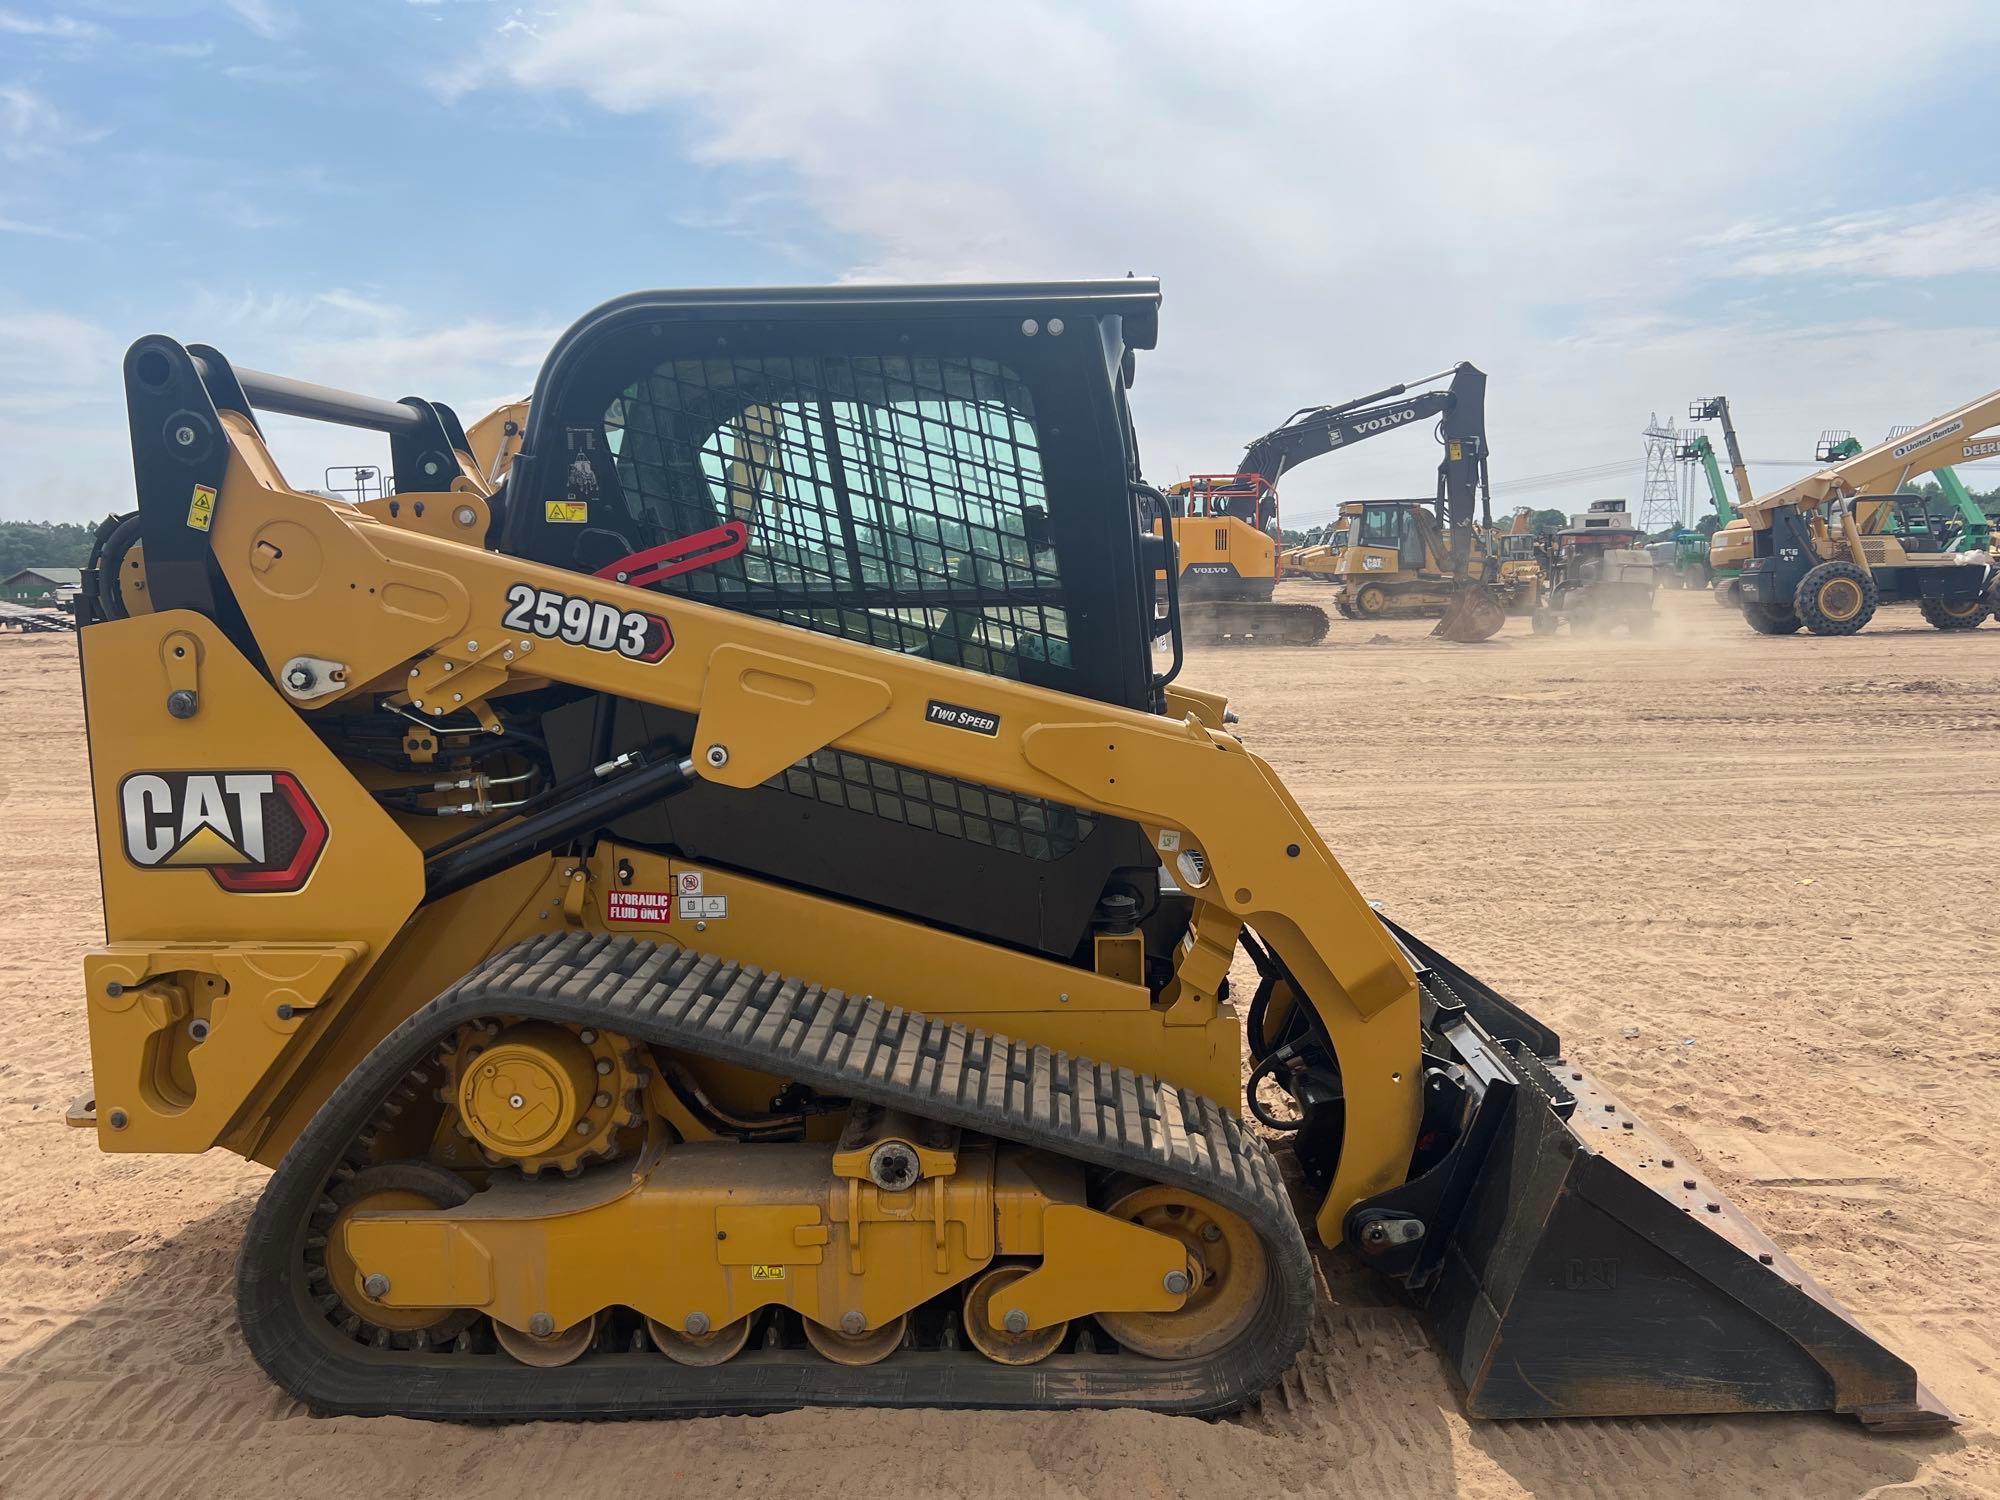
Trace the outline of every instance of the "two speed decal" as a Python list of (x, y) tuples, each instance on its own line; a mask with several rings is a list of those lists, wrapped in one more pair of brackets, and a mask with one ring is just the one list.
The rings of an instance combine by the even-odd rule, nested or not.
[(658, 662), (672, 650), (674, 642), (668, 623), (659, 616), (636, 611), (623, 611), (608, 603), (517, 583), (507, 590), (508, 607), (502, 622), (504, 628), (599, 651), (614, 652), (640, 662)]

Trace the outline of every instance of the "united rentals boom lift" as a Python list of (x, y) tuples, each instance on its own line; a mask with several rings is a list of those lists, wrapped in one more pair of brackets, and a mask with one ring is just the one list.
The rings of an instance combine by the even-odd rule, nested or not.
[[(1371, 907), (1216, 695), (1156, 658), (1156, 572), (1178, 573), (1126, 414), (1135, 356), (1156, 342), (1156, 281), (638, 293), (595, 309), (558, 340), (505, 440), (430, 400), (385, 401), (235, 367), (215, 348), (148, 335), (124, 359), (138, 509), (101, 529), (79, 635), (107, 934), (82, 963), (94, 1092), (71, 1112), (107, 1152), (233, 1151), (272, 1167), (237, 1263), (237, 1316), (256, 1360), (311, 1411), (480, 1420), (759, 1412), (801, 1406), (1234, 1408), (1281, 1380), (1310, 1336), (1318, 1278), (1305, 1234), (1345, 1247), (1424, 1308), (1477, 1416), (1835, 1410), (1888, 1430), (1948, 1421), (1912, 1373), (1528, 1014)], [(357, 505), (294, 488), (264, 443), (263, 411), (388, 433), (395, 491)], [(1239, 952), (1257, 976), (1246, 995), (1227, 980)]]
[(1984, 621), (1993, 608), (1992, 569), (1980, 554), (1950, 552), (1929, 531), (1893, 531), (1899, 493), (1913, 478), (1982, 454), (1994, 439), (1978, 435), (2000, 424), (2000, 390), (1917, 428), (1911, 429), (1743, 506), (1743, 517), (1751, 531), (1752, 551), (1739, 580), (1744, 618), (1760, 634), (1790, 634), (1803, 627), (1818, 635), (1845, 635), (1862, 629), (1882, 602), (1915, 602), (1928, 623), (1941, 630), (1970, 630)]

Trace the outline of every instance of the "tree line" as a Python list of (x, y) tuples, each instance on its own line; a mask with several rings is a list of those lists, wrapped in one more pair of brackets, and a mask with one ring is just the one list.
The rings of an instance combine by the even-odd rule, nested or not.
[(84, 568), (88, 563), (91, 546), (97, 529), (96, 524), (0, 521), (0, 579), (26, 568)]

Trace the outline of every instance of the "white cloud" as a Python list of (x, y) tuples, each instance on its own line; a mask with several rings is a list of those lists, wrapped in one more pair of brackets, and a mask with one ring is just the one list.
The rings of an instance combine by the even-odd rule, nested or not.
[(93, 22), (66, 15), (33, 16), (10, 10), (0, 9), (0, 33), (71, 43), (98, 42), (110, 36), (106, 28)]
[(222, 70), (225, 77), (236, 81), (286, 87), (302, 84), (310, 81), (317, 76), (317, 70), (307, 66), (270, 63), (229, 65)]
[(225, 7), (253, 32), (266, 40), (275, 40), (289, 30), (292, 17), (273, 0), (223, 0)]
[[(1702, 3), (1677, 15), (1675, 35), (1728, 34), (1691, 74), (1647, 7), (1532, 4), (1236, 7), (1134, 0), (1085, 8), (1032, 0), (1001, 7), (922, 4), (713, 6), (685, 0), (586, 0), (511, 18), (467, 76), (481, 85), (573, 94), (625, 116), (631, 154), (678, 147), (758, 193), (777, 185), (798, 212), (773, 211), (774, 243), (809, 217), (827, 242), (857, 246), (847, 274), (863, 280), (1161, 273), (1167, 292), (1162, 351), (1144, 361), (1136, 400), (1156, 477), (1232, 462), (1246, 441), (1302, 403), (1347, 397), (1467, 357), (1491, 372), (1496, 478), (1566, 467), (1581, 447), (1631, 451), (1649, 410), (1679, 411), (1692, 394), (1767, 379), (1772, 398), (1825, 384), (1814, 364), (1774, 368), (1774, 349), (1806, 361), (1824, 346), (1775, 338), (1763, 318), (1719, 312), (1660, 351), (1683, 299), (1760, 248), (1700, 243), (1746, 218), (1746, 205), (1786, 205), (1932, 79), (1962, 76), (1973, 0), (1924, 6), (1887, 31), (1862, 0), (1806, 8)], [(1300, 470), (1286, 491), (1294, 513), (1348, 494), (1426, 491), (1434, 454), (1401, 438)], [(1870, 37), (1797, 66), (1801, 25)], [(1890, 383), (1877, 362), (1873, 382), (1922, 389), (1948, 367), (1899, 368)], [(1974, 364), (2000, 354), (1990, 329), (1955, 333)], [(1915, 265), (1908, 246), (1873, 260)]]
[(79, 233), (46, 223), (21, 220), (0, 215), (0, 234), (9, 234), (26, 237), (77, 241), (85, 237)]
[(1797, 225), (1737, 225), (1712, 238), (1711, 243), (1737, 251), (1735, 269), (1748, 276), (1836, 275), (1896, 279), (1924, 278), (2000, 270), (2000, 194), (1988, 192), (1961, 199), (1936, 199), (1877, 212), (1827, 217)]
[(0, 84), (0, 160), (21, 164), (41, 162), (58, 156), (73, 148), (95, 143), (111, 133), (107, 127), (86, 127), (65, 114), (41, 94), (22, 85)]

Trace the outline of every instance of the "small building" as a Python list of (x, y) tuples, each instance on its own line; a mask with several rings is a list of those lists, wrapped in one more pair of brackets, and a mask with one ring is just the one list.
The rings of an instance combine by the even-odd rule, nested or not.
[(81, 590), (82, 570), (77, 568), (41, 567), (22, 569), (0, 580), (0, 600), (24, 603), (54, 605), (74, 597)]

